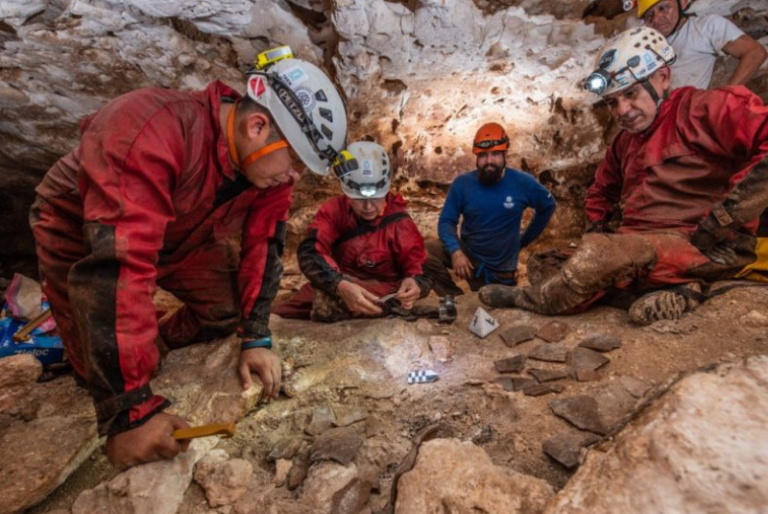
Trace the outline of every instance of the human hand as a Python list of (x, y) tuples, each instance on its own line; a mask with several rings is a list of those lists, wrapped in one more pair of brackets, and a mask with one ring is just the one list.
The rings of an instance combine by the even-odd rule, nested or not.
[(187, 451), (190, 441), (176, 441), (172, 435), (175, 430), (189, 427), (188, 423), (182, 418), (161, 412), (154, 415), (142, 425), (133, 429), (107, 437), (105, 452), (109, 461), (117, 470), (123, 470), (139, 464), (166, 459), (174, 458), (178, 453)]
[(376, 303), (379, 298), (375, 295), (361, 286), (347, 280), (342, 280), (337, 287), (337, 293), (342, 299), (351, 312), (358, 314), (373, 316), (380, 315), (382, 310)]
[(420, 297), (421, 293), (420, 287), (414, 278), (408, 277), (402, 281), (396, 297), (400, 302), (404, 309), (409, 310), (413, 307), (413, 303)]
[(240, 357), (240, 372), (243, 390), (248, 390), (252, 384), (252, 373), (256, 373), (261, 381), (263, 386), (263, 398), (266, 400), (278, 398), (281, 385), (282, 371), (280, 359), (275, 352), (267, 348), (252, 348), (254, 349), (242, 350)]
[(461, 249), (456, 251), (451, 255), (452, 263), (452, 267), (458, 277), (467, 280), (472, 277), (472, 272), (474, 268), (468, 258)]
[(690, 239), (690, 243), (706, 255), (711, 250), (719, 243), (729, 238), (732, 233), (732, 230), (721, 225), (717, 220), (712, 211), (706, 216), (698, 221), (696, 229)]

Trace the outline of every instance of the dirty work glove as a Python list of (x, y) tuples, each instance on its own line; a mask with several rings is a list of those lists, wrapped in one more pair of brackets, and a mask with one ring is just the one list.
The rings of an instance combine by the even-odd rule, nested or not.
[(719, 243), (727, 239), (732, 234), (732, 228), (735, 224), (733, 220), (721, 204), (715, 204), (710, 213), (699, 221), (696, 229), (689, 242), (705, 255)]

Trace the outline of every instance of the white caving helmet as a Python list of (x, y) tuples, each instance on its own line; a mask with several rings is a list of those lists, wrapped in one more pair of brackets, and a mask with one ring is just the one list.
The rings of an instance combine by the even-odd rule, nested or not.
[[(640, 27), (627, 30), (621, 33), (607, 43), (600, 52), (597, 61), (597, 69), (586, 79), (584, 86), (587, 91), (604, 96), (620, 91), (638, 82), (644, 82), (658, 69), (673, 64), (676, 58), (675, 51), (662, 34), (652, 28)], [(656, 96), (655, 90), (652, 96)]]
[(346, 196), (352, 199), (377, 199), (385, 197), (391, 186), (391, 174), (390, 161), (385, 149), (375, 142), (361, 141), (350, 144), (340, 155), (334, 166), (334, 171), (340, 180), (342, 189)]
[(347, 120), (345, 105), (337, 90), (327, 75), (316, 66), (308, 62), (294, 58), (289, 47), (280, 47), (259, 55), (255, 67), (248, 71), (247, 92), (248, 96), (269, 111), (290, 145), (309, 169), (318, 175), (327, 175), (329, 168), (335, 161), (346, 142)]

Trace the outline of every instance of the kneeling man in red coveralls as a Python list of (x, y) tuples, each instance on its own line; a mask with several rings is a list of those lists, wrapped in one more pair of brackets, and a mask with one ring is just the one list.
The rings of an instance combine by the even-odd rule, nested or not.
[(426, 256), (423, 239), (406, 209), (406, 203), (399, 194), (390, 193), (391, 175), (389, 159), (382, 146), (371, 142), (351, 143), (335, 168), (345, 194), (331, 199), (321, 206), (308, 229), (308, 236), (298, 247), (299, 266), (309, 281), (293, 297), (273, 307), (273, 312), (283, 317), (329, 322), (356, 317), (373, 317), (385, 314), (380, 298), (393, 293), (404, 309), (410, 309), (414, 301), (428, 294), (431, 284), (422, 271)]
[[(541, 274), (541, 281), (528, 287), (487, 286), (480, 291), (481, 300), (492, 307), (516, 307), (548, 315), (582, 311), (612, 288), (639, 291), (657, 290), (638, 298), (629, 308), (630, 319), (642, 325), (661, 319), (676, 319), (703, 299), (700, 284), (766, 269), (765, 234), (758, 232), (760, 218), (768, 206), (768, 109), (759, 98), (741, 85), (706, 91), (688, 87), (671, 90), (671, 65), (676, 57), (673, 49), (659, 32), (649, 28), (633, 28), (621, 34), (600, 51), (597, 70), (587, 79), (586, 89), (602, 95), (614, 119), (622, 130), (610, 146), (586, 198), (586, 214), (593, 225), (573, 254), (556, 272)], [(622, 218), (616, 233), (608, 233), (608, 220), (616, 213)]]
[[(252, 371), (263, 383), (265, 399), (278, 396), (282, 365), (273, 351), (268, 323), (270, 305), (276, 293), (282, 270), (280, 262), (293, 185), (304, 165), (323, 175), (336, 159), (346, 137), (346, 114), (341, 98), (328, 77), (316, 66), (283, 54), (284, 59), (250, 71), (245, 98), (219, 81), (200, 92), (182, 92), (156, 88), (137, 90), (117, 98), (83, 121), (80, 145), (53, 166), (36, 190), (38, 196), (30, 214), (44, 287), (78, 381), (91, 391), (97, 413), (99, 433), (107, 436), (107, 458), (118, 468), (174, 456), (187, 448), (172, 438), (173, 430), (187, 426), (183, 419), (162, 412), (170, 402), (151, 391), (149, 383), (158, 368), (161, 342), (172, 349), (238, 332), (243, 343), (239, 370), (244, 388), (250, 387)], [(174, 294), (185, 305), (158, 324), (153, 298), (157, 285)]]

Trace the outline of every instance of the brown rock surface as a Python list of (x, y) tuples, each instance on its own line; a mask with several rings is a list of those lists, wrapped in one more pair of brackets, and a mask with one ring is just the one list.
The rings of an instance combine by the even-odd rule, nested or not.
[(245, 493), (253, 475), (253, 468), (250, 462), (242, 459), (230, 459), (228, 454), (222, 450), (214, 450), (198, 462), (194, 474), (195, 481), (204, 489), (210, 507), (219, 507), (237, 502)]
[(92, 419), (83, 419), (67, 416), (52, 416), (14, 425), (0, 433), (0, 480), (3, 485), (0, 503), (0, 513), (5, 514), (18, 512), (41, 501), (65, 480), (93, 451), (97, 447), (96, 426)]
[(175, 459), (149, 463), (131, 468), (119, 474), (110, 480), (80, 494), (72, 507), (72, 514), (176, 514), (192, 479), (195, 462), (209, 451), (214, 442), (211, 438), (194, 440), (187, 452), (179, 454)]
[(657, 514), (662, 512), (719, 513), (760, 513), (768, 511), (768, 414), (768, 356), (749, 358), (743, 363), (722, 366), (714, 372), (693, 374), (674, 386), (662, 399), (618, 435), (613, 446), (603, 452), (590, 452), (578, 472), (546, 510), (546, 514)]
[(553, 494), (551, 488), (542, 480), (502, 467), (494, 465), (485, 451), (471, 443), (452, 439), (436, 439), (425, 443), (421, 446), (415, 467), (400, 478), (398, 485), (399, 492), (394, 514), (430, 514), (436, 512), (480, 512), (514, 514), (532, 514), (540, 511)]
[(33, 420), (39, 408), (39, 400), (30, 393), (42, 371), (42, 366), (39, 360), (30, 354), (23, 354), (5, 357), (0, 359), (0, 430), (4, 424), (3, 419), (9, 418), (28, 420)]

